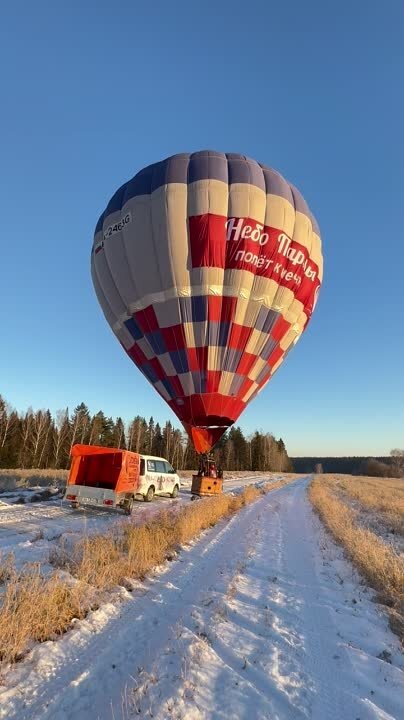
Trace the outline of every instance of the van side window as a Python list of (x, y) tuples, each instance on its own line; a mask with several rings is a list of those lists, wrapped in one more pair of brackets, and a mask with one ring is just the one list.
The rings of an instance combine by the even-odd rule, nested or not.
[(151, 472), (155, 472), (156, 470), (155, 464), (156, 466), (156, 464), (154, 460), (147, 460), (147, 470)]
[(156, 467), (156, 471), (160, 473), (166, 473), (166, 464), (164, 461), (160, 461), (156, 460), (155, 463)]
[(173, 468), (170, 464), (171, 463), (165, 462), (165, 468), (166, 466), (165, 472), (170, 474), (174, 474), (174, 472), (175, 472)]
[(144, 476), (145, 472), (145, 460), (142, 458), (140, 462), (140, 476)]

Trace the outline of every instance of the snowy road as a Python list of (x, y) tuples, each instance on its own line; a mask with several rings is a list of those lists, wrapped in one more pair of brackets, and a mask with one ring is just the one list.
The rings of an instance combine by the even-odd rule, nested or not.
[(37, 646), (25, 662), (7, 676), (5, 686), (0, 689), (0, 717), (17, 720), (114, 720), (138, 717), (183, 720), (301, 720), (341, 720), (400, 719), (404, 717), (404, 663), (397, 639), (389, 632), (386, 619), (333, 543), (326, 536), (307, 499), (305, 480), (299, 480), (269, 494), (211, 530), (131, 594), (125, 591), (123, 603), (104, 605), (60, 640)]

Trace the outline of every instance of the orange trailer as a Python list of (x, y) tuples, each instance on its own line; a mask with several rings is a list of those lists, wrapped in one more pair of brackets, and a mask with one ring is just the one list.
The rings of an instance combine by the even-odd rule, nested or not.
[(140, 477), (140, 455), (136, 453), (119, 449), (77, 444), (71, 450), (72, 461), (65, 494), (65, 499), (71, 502), (73, 508), (77, 508), (81, 504), (88, 504), (103, 507), (120, 507), (129, 515), (133, 505), (134, 497), (139, 487)]

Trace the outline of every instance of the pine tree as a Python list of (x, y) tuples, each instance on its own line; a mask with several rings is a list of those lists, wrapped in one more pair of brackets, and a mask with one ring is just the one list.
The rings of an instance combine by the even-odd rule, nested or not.
[(91, 428), (92, 424), (90, 414), (87, 406), (82, 402), (74, 409), (71, 421), (71, 433), (70, 448), (75, 444), (94, 444), (90, 442)]
[(265, 440), (263, 434), (256, 430), (251, 441), (252, 470), (260, 471), (265, 470)]
[(198, 455), (195, 450), (195, 449), (188, 436), (186, 436), (186, 441), (184, 457), (184, 469), (197, 471), (199, 463), (199, 459)]
[(101, 443), (105, 422), (106, 419), (104, 414), (102, 411), (98, 411), (94, 416), (91, 421), (91, 426), (89, 440), (89, 445), (101, 445)]
[(238, 470), (245, 470), (248, 466), (248, 450), (246, 441), (242, 432), (241, 427), (231, 427), (228, 437), (228, 441), (232, 443), (233, 459), (233, 469)]
[(171, 462), (172, 453), (173, 445), (173, 430), (172, 425), (170, 421), (166, 421), (162, 434), (163, 438), (163, 454), (165, 458)]
[(148, 425), (147, 432), (146, 444), (147, 448), (146, 452), (149, 454), (152, 454), (153, 443), (154, 441), (155, 426), (153, 417), (150, 417)]
[(153, 442), (152, 446), (152, 450), (151, 454), (160, 457), (163, 453), (163, 438), (161, 428), (159, 423), (156, 423), (154, 430)]
[(114, 421), (112, 417), (104, 417), (104, 421), (103, 430), (101, 437), (101, 445), (107, 447), (115, 447), (114, 441), (115, 425)]

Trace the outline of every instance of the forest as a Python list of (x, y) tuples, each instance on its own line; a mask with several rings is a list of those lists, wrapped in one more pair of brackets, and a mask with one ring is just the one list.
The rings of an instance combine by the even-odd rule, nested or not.
[(335, 473), (381, 477), (401, 477), (403, 474), (403, 459), (401, 450), (392, 450), (390, 456), (376, 457), (363, 456), (345, 457), (295, 457), (291, 458), (296, 473)]
[[(152, 418), (148, 419), (139, 415), (127, 424), (121, 417), (114, 419), (105, 415), (101, 410), (92, 415), (85, 404), (81, 403), (70, 413), (68, 409), (59, 410), (54, 417), (49, 410), (43, 409), (35, 411), (30, 408), (23, 414), (19, 413), (0, 395), (0, 468), (68, 468), (70, 464), (70, 452), (73, 445), (79, 443), (126, 449), (136, 452), (166, 457), (177, 470), (197, 469), (198, 463), (197, 456), (185, 432), (175, 427), (169, 420), (161, 425)], [(257, 430), (246, 437), (240, 427), (234, 426), (220, 440), (213, 453), (216, 460), (224, 470), (292, 471), (293, 467), (282, 439), (276, 440), (271, 433)]]

